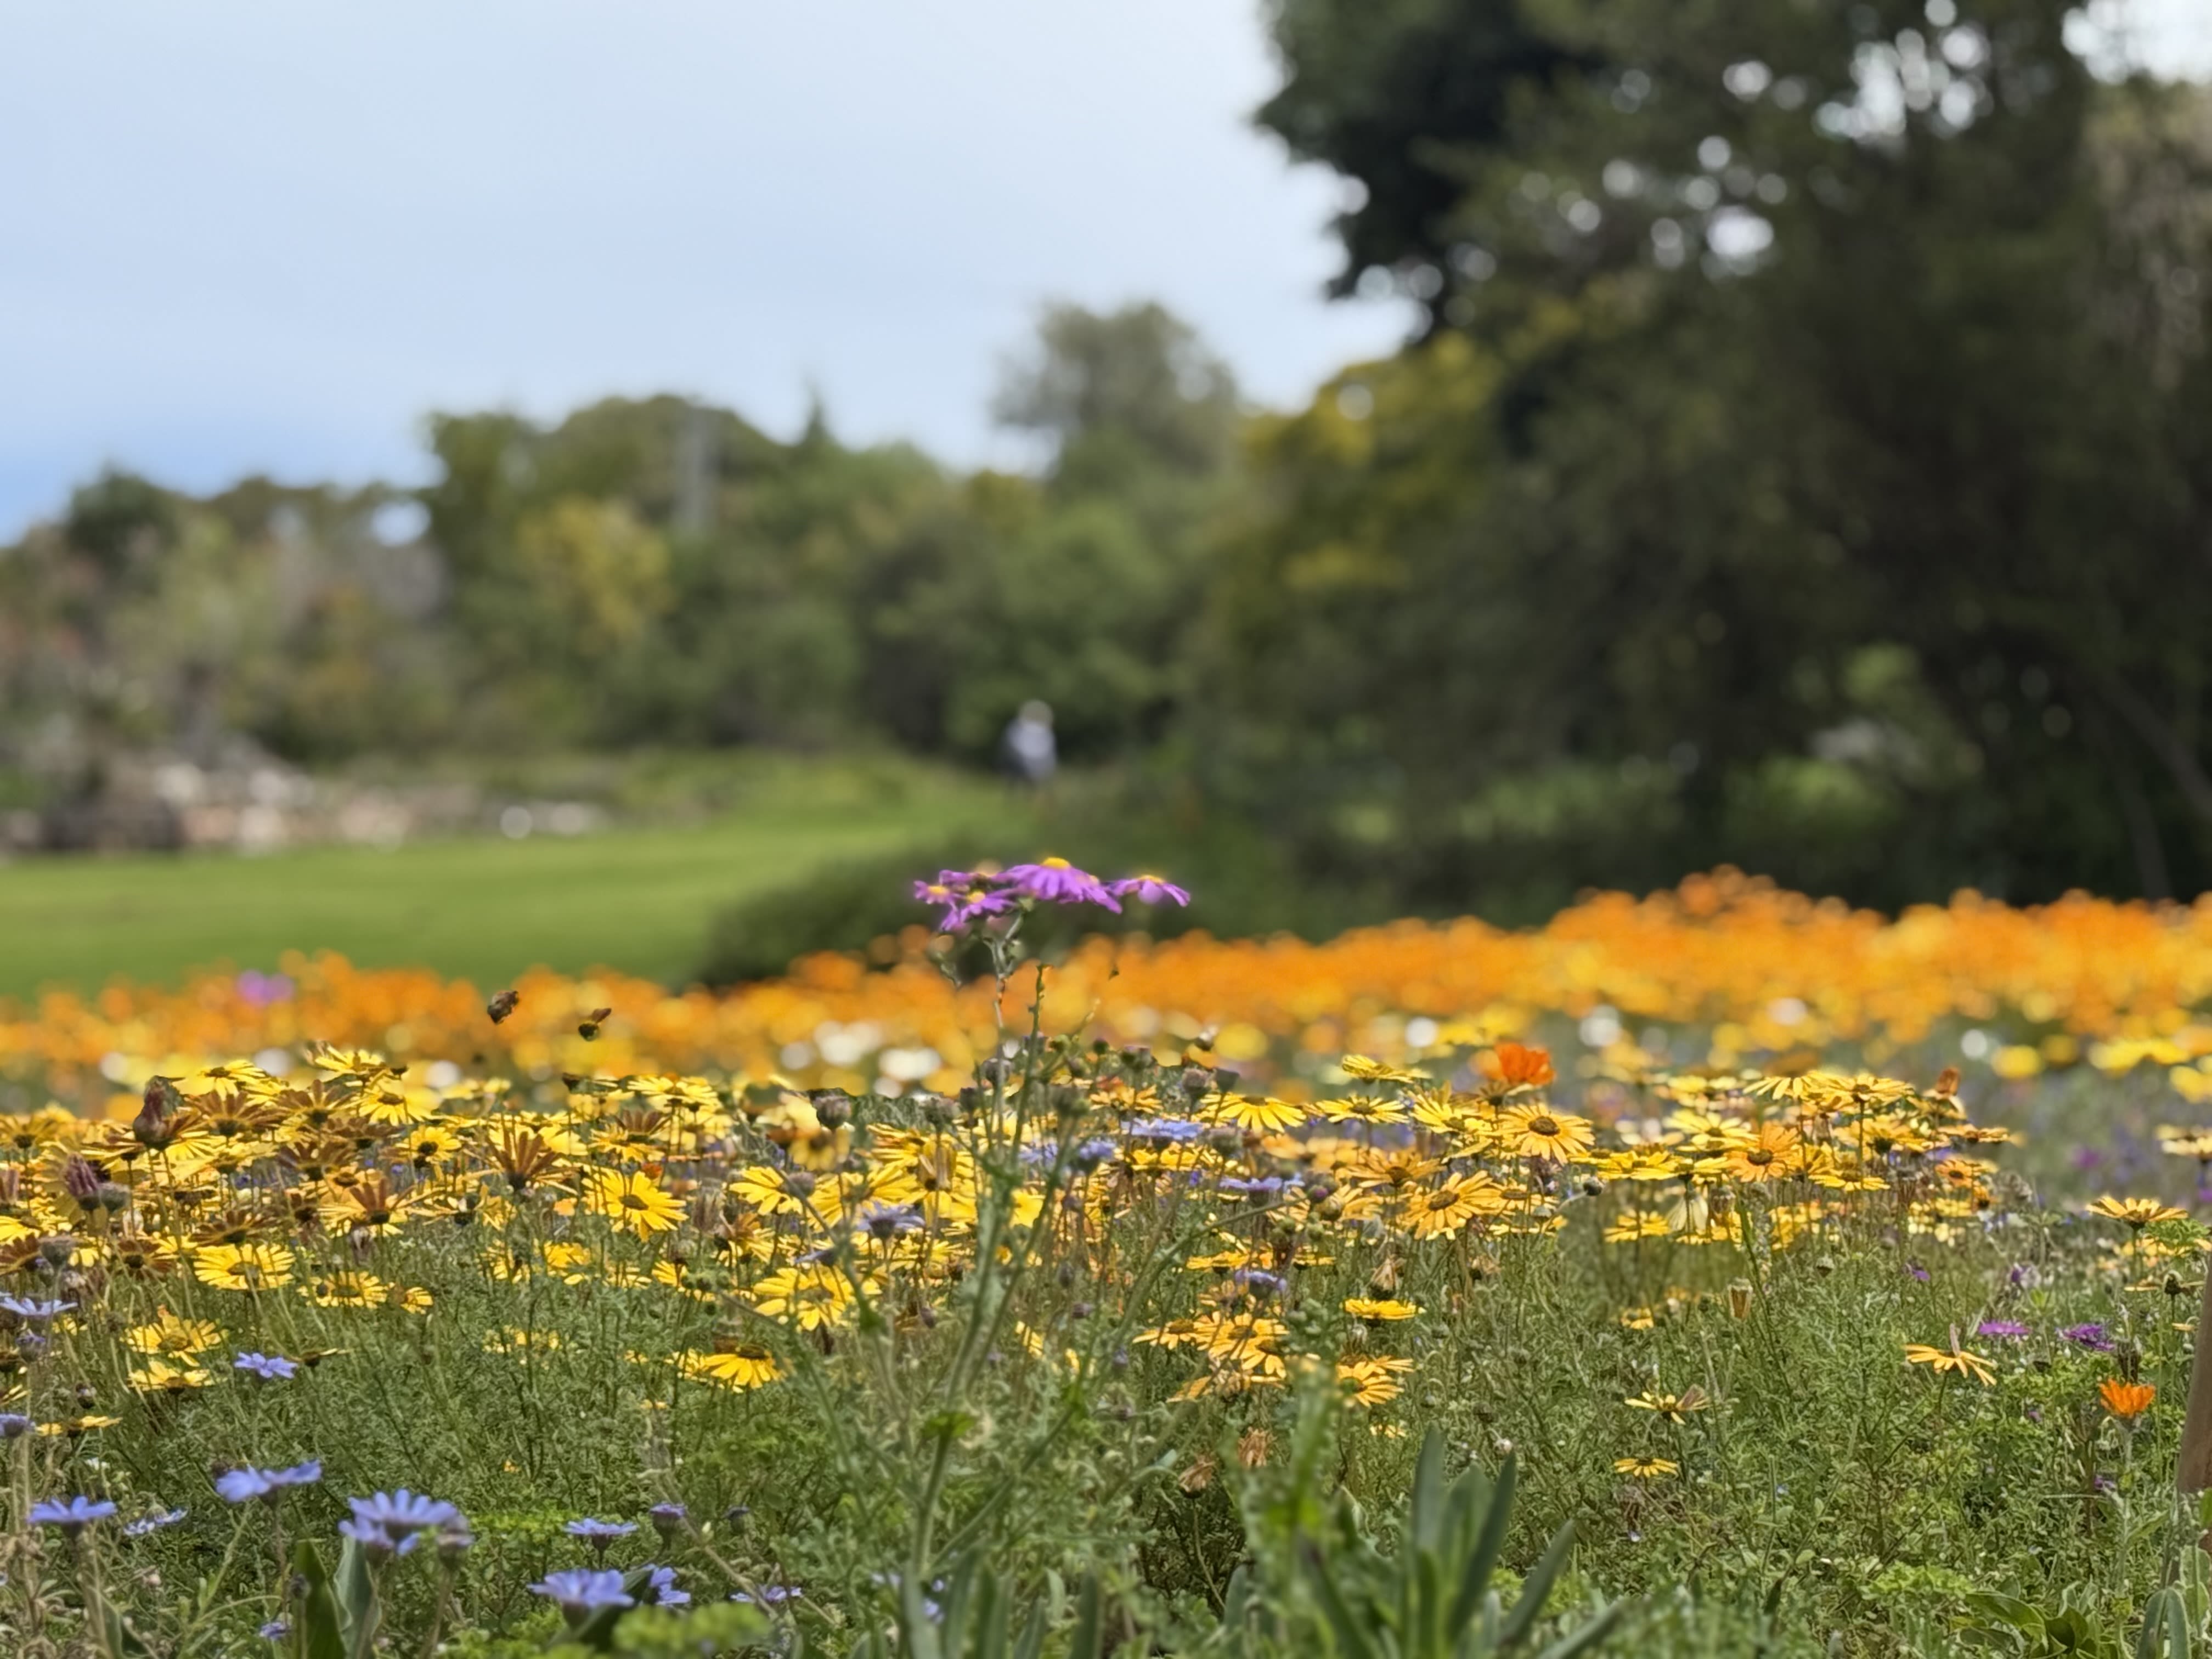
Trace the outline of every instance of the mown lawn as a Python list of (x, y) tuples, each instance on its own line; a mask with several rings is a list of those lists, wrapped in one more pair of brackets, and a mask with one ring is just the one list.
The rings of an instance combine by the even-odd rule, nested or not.
[(0, 866), (0, 996), (23, 996), (49, 984), (92, 988), (114, 977), (172, 981), (191, 966), (217, 963), (270, 969), (287, 949), (335, 950), (365, 965), (424, 965), (488, 986), (536, 964), (573, 971), (601, 965), (677, 982), (695, 969), (712, 915), (731, 901), (790, 882), (825, 864), (947, 836), (1007, 809), (1004, 793), (992, 782), (902, 769), (787, 762), (748, 781), (735, 805), (693, 823), (618, 828), (572, 839), (485, 837), (424, 842), (389, 851), (331, 846), (249, 858), (224, 854), (33, 860)]

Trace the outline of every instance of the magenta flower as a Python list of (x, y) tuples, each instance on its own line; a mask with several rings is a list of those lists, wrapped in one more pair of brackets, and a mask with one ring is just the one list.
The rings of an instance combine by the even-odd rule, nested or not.
[(1060, 903), (1094, 903), (1118, 913), (1121, 906), (1099, 878), (1057, 857), (1049, 857), (1036, 863), (1012, 866), (1005, 872), (1003, 879), (1015, 892), (1042, 901)]
[(998, 914), (1012, 908), (1016, 901), (1016, 895), (1009, 890), (996, 890), (979, 884), (968, 889), (939, 918), (939, 931), (949, 933), (988, 915)]
[(1116, 897), (1133, 897), (1149, 905), (1164, 901), (1187, 907), (1191, 896), (1187, 890), (1161, 877), (1149, 874), (1139, 874), (1117, 880), (1108, 884), (1108, 891)]
[(2013, 1340), (2024, 1338), (2030, 1334), (2029, 1327), (2019, 1322), (2006, 1320), (1983, 1321), (1977, 1328), (1977, 1334), (1982, 1336)]

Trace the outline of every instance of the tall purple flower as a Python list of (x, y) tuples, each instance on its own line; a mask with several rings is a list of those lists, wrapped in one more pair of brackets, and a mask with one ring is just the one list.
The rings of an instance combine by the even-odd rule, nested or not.
[(416, 1532), (448, 1524), (461, 1518), (458, 1506), (401, 1488), (395, 1494), (379, 1492), (368, 1499), (348, 1498), (355, 1522), (362, 1527), (380, 1530), (395, 1540), (405, 1539)]
[(1107, 890), (1116, 898), (1132, 897), (1148, 904), (1167, 902), (1180, 906), (1188, 906), (1190, 902), (1190, 894), (1180, 886), (1156, 875), (1139, 874), (1121, 878), (1107, 884)]
[(2087, 1322), (2062, 1329), (2059, 1334), (2063, 1339), (2091, 1351), (2109, 1353), (2115, 1350), (2116, 1345), (2107, 1334), (2103, 1325), (2098, 1322)]
[(1119, 913), (1120, 902), (1097, 877), (1074, 866), (1063, 858), (1049, 857), (1038, 862), (1009, 866), (1003, 878), (1007, 885), (1023, 896), (1055, 903), (1093, 903)]
[(549, 1574), (545, 1579), (527, 1587), (534, 1593), (555, 1601), (572, 1625), (581, 1623), (593, 1613), (606, 1607), (629, 1607), (635, 1605), (635, 1601), (625, 1589), (623, 1575), (618, 1571), (574, 1569)]
[(76, 1309), (76, 1304), (70, 1301), (27, 1298), (11, 1294), (0, 1295), (0, 1310), (27, 1323), (43, 1324)]
[(65, 1501), (51, 1499), (37, 1501), (31, 1508), (27, 1517), (32, 1525), (56, 1527), (73, 1539), (93, 1523), (115, 1515), (118, 1506), (111, 1501), (93, 1499), (76, 1495)]
[(567, 1533), (585, 1541), (593, 1549), (596, 1559), (603, 1557), (607, 1547), (616, 1540), (637, 1532), (636, 1523), (632, 1522), (611, 1522), (593, 1517), (586, 1517), (567, 1522), (563, 1528)]
[(215, 1484), (219, 1494), (234, 1505), (256, 1498), (275, 1498), (286, 1488), (315, 1483), (321, 1479), (322, 1467), (319, 1460), (310, 1460), (298, 1465), (279, 1470), (265, 1470), (248, 1466), (232, 1470), (216, 1478)]

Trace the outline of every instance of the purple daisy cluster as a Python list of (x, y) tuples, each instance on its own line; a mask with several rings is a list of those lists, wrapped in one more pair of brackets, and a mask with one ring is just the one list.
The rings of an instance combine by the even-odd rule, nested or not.
[(1149, 904), (1164, 902), (1188, 906), (1191, 895), (1183, 888), (1159, 876), (1142, 873), (1108, 882), (1055, 856), (1036, 862), (1015, 865), (1000, 872), (943, 870), (934, 880), (916, 881), (913, 895), (918, 902), (944, 907), (938, 925), (940, 932), (950, 932), (1013, 908), (1024, 901), (1064, 904), (1091, 903), (1119, 914), (1125, 898)]

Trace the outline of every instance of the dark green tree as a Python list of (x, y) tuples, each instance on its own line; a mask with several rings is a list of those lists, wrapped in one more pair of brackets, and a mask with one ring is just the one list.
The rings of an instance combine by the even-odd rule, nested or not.
[(1426, 307), (1427, 336), (1403, 361), (1348, 380), (1263, 446), (1271, 504), (1242, 535), (1215, 612), (1229, 718), (1213, 744), (1234, 779), (1287, 815), (1316, 799), (1304, 833), (1318, 852), (1366, 860), (1387, 844), (1428, 901), (1449, 905), (1488, 882), (1658, 880), (1723, 857), (1890, 902), (1969, 881), (2022, 897), (2077, 884), (2159, 893), (2212, 879), (2199, 667), (2212, 636), (2207, 473), (2205, 154), (2192, 95), (2141, 82), (2101, 85), (2069, 45), (2057, 0), (1747, 6), (1619, 0), (1542, 7), (1488, 0), (1412, 0), (1388, 8), (1286, 0), (1273, 19), (1287, 84), (1261, 114), (1297, 151), (1357, 180), (1343, 287), (1384, 278)]

